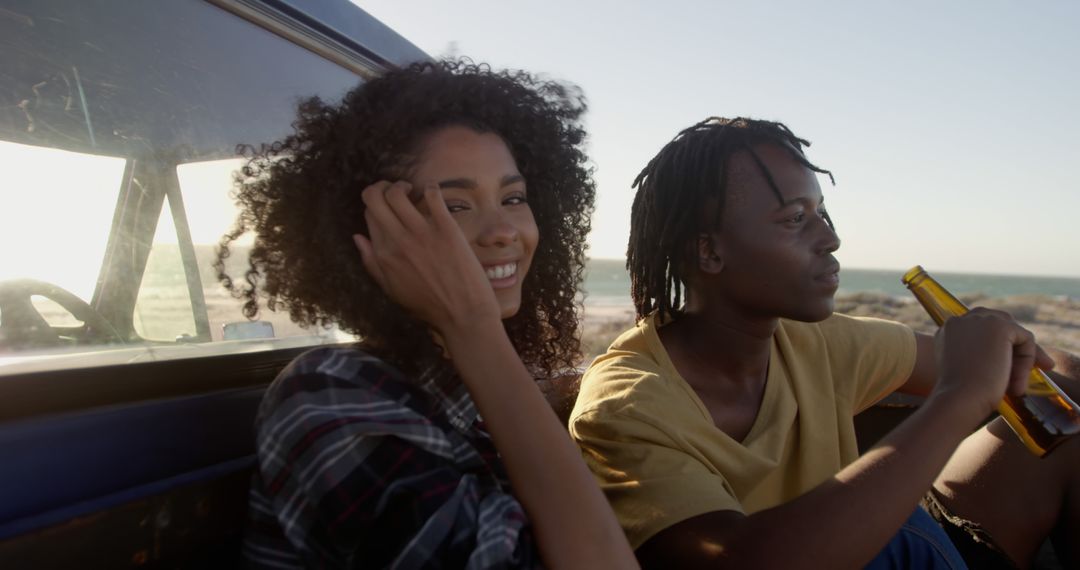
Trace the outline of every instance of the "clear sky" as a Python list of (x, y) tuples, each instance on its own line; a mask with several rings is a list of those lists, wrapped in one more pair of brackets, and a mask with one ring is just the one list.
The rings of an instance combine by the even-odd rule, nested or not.
[(500, 67), (522, 68), (581, 85), (590, 103), (587, 124), (599, 193), (590, 253), (594, 258), (620, 258), (626, 251), (633, 177), (677, 131), (710, 115), (779, 119), (812, 143), (808, 158), (835, 173), (836, 187), (823, 180), (827, 204), (844, 241), (837, 258), (847, 267), (903, 269), (918, 263), (933, 271), (1080, 276), (1080, 1), (926, 1), (633, 1), (353, 0), (434, 57), (455, 53)]

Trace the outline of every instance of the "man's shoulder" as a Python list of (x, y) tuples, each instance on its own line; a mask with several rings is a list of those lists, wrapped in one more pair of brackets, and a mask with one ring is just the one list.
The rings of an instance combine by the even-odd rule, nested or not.
[(842, 343), (846, 344), (877, 340), (881, 336), (890, 336), (910, 330), (907, 326), (899, 322), (875, 317), (855, 316), (839, 313), (834, 313), (825, 319), (817, 322), (804, 322), (781, 319), (775, 336), (797, 344), (819, 344)]
[(571, 422), (585, 413), (613, 413), (640, 412), (676, 399), (685, 399), (685, 394), (681, 394), (671, 370), (663, 363), (665, 359), (654, 332), (650, 332), (648, 322), (642, 322), (625, 332), (616, 339), (605, 353), (597, 357), (583, 375), (577, 401), (571, 416)]

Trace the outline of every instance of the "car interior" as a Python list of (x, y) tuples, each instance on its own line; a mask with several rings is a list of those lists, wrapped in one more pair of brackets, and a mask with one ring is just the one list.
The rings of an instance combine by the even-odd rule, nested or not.
[[(0, 82), (0, 327), (0, 559), (11, 568), (98, 566), (236, 567), (248, 484), (254, 460), (253, 419), (263, 390), (285, 364), (310, 346), (354, 340), (336, 329), (300, 329), (285, 314), (266, 311), (253, 323), (242, 316), (240, 303), (221, 286), (212, 265), (217, 241), (230, 229), (236, 210), (229, 196), (235, 172), (244, 164), (237, 146), (266, 144), (289, 134), (298, 101), (314, 96), (333, 101), (366, 77), (428, 55), (350, 3), (232, 0), (117, 3), (103, 0), (15, 0), (0, 8), (0, 48), (6, 56)], [(242, 240), (229, 261), (231, 271), (243, 273), (246, 261)]]

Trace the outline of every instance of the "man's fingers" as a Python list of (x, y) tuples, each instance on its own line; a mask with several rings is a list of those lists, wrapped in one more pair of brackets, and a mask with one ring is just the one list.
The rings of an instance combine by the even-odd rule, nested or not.
[(1037, 346), (1037, 352), (1035, 360), (1035, 365), (1043, 370), (1052, 370), (1056, 364), (1051, 356), (1043, 350), (1041, 346)]
[(1035, 342), (1033, 334), (1014, 323), (1010, 323), (1013, 328), (1013, 356), (1007, 393), (1014, 395), (1023, 395), (1026, 391), (1031, 370), (1036, 364), (1037, 356), (1041, 351)]
[(1014, 355), (1007, 392), (1015, 396), (1023, 395), (1026, 391), (1028, 386), (1030, 373), (1034, 364), (1034, 358), (1030, 355)]

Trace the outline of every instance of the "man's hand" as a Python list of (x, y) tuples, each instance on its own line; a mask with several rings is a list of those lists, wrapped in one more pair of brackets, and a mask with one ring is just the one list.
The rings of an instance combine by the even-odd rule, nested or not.
[(1044, 369), (1051, 369), (1055, 363), (1036, 343), (1033, 334), (1016, 323), (1011, 316), (1004, 312), (982, 308), (976, 308), (967, 314), (947, 320), (936, 336), (935, 344), (939, 375), (939, 381), (934, 395), (942, 394), (961, 395), (958, 400), (966, 403), (976, 421), (995, 409), (1005, 394), (1020, 395), (1026, 391), (1031, 368), (1037, 366)]

